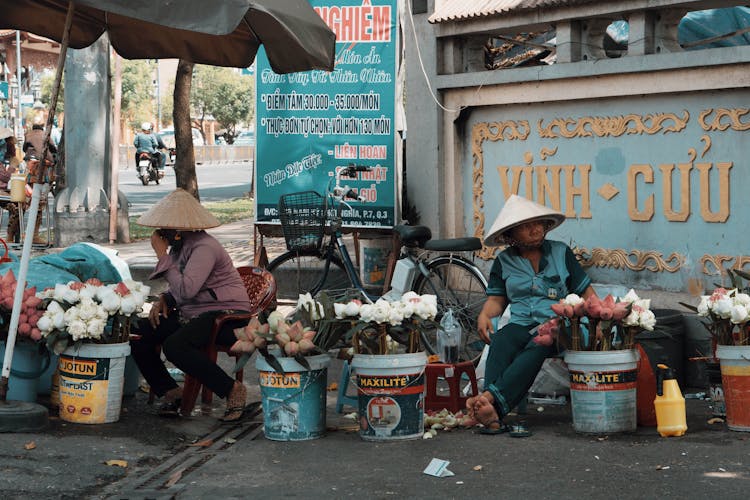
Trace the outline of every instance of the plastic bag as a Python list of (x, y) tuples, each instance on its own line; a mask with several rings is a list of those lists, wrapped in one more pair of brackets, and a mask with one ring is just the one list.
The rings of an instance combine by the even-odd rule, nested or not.
[(440, 327), (438, 331), (437, 341), (438, 353), (442, 362), (447, 363), (457, 363), (459, 360), (459, 352), (461, 344), (462, 331), (460, 323), (454, 317), (452, 309), (449, 309), (444, 315), (440, 322)]

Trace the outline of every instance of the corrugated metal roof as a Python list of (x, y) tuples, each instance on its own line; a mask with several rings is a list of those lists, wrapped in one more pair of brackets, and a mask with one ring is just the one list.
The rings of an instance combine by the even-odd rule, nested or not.
[(436, 0), (435, 11), (430, 17), (428, 22), (435, 23), (466, 20), (474, 18), (487, 17), (517, 11), (585, 4), (597, 0)]

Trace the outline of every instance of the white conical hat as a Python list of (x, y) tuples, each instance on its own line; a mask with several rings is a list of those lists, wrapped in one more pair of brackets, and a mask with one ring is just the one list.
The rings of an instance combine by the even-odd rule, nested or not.
[(142, 226), (182, 230), (194, 230), (205, 229), (219, 226), (220, 222), (206, 209), (199, 202), (193, 195), (181, 188), (177, 188), (142, 215), (136, 222)]
[(504, 205), (490, 229), (486, 234), (484, 241), (485, 245), (490, 246), (499, 246), (505, 244), (504, 237), (506, 232), (510, 229), (524, 223), (536, 220), (548, 220), (551, 224), (550, 229), (558, 226), (565, 220), (565, 216), (560, 212), (517, 195), (511, 195), (506, 201)]
[(13, 131), (10, 129), (6, 127), (0, 127), (0, 139), (6, 139), (9, 137), (13, 136)]

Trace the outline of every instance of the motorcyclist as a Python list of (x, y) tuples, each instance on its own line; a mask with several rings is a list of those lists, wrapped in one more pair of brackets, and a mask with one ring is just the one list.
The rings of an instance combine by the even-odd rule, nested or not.
[(161, 165), (160, 154), (157, 150), (159, 145), (154, 134), (151, 133), (152, 125), (148, 122), (143, 122), (141, 126), (141, 131), (136, 135), (133, 143), (136, 149), (135, 158), (136, 170), (140, 176), (141, 173), (138, 167), (139, 157), (141, 153), (146, 152), (153, 158), (157, 158), (158, 162), (157, 165)]
[(160, 177), (163, 177), (167, 159), (166, 154), (162, 151), (168, 151), (167, 147), (159, 134), (153, 132), (153, 125), (149, 124), (152, 128), (152, 135), (156, 141), (160, 162), (158, 167), (160, 171)]

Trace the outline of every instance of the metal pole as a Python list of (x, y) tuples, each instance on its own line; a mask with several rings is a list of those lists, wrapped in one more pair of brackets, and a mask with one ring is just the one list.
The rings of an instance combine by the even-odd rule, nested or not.
[(113, 124), (111, 136), (111, 177), (110, 200), (110, 219), (109, 238), (110, 244), (114, 243), (117, 239), (118, 192), (119, 176), (119, 154), (121, 110), (122, 88), (121, 58), (115, 51), (114, 56), (114, 73)]
[(160, 130), (162, 116), (161, 112), (160, 89), (160, 76), (159, 61), (160, 60), (156, 59), (156, 89), (157, 111), (157, 117), (156, 132), (159, 132)]
[(20, 31), (16, 30), (16, 67), (17, 89), (17, 98), (15, 103), (16, 107), (16, 126), (14, 131), (18, 140), (18, 144), (23, 144), (23, 130), (22, 121), (21, 100), (22, 88), (21, 81), (22, 77), (21, 54), (21, 48)]

